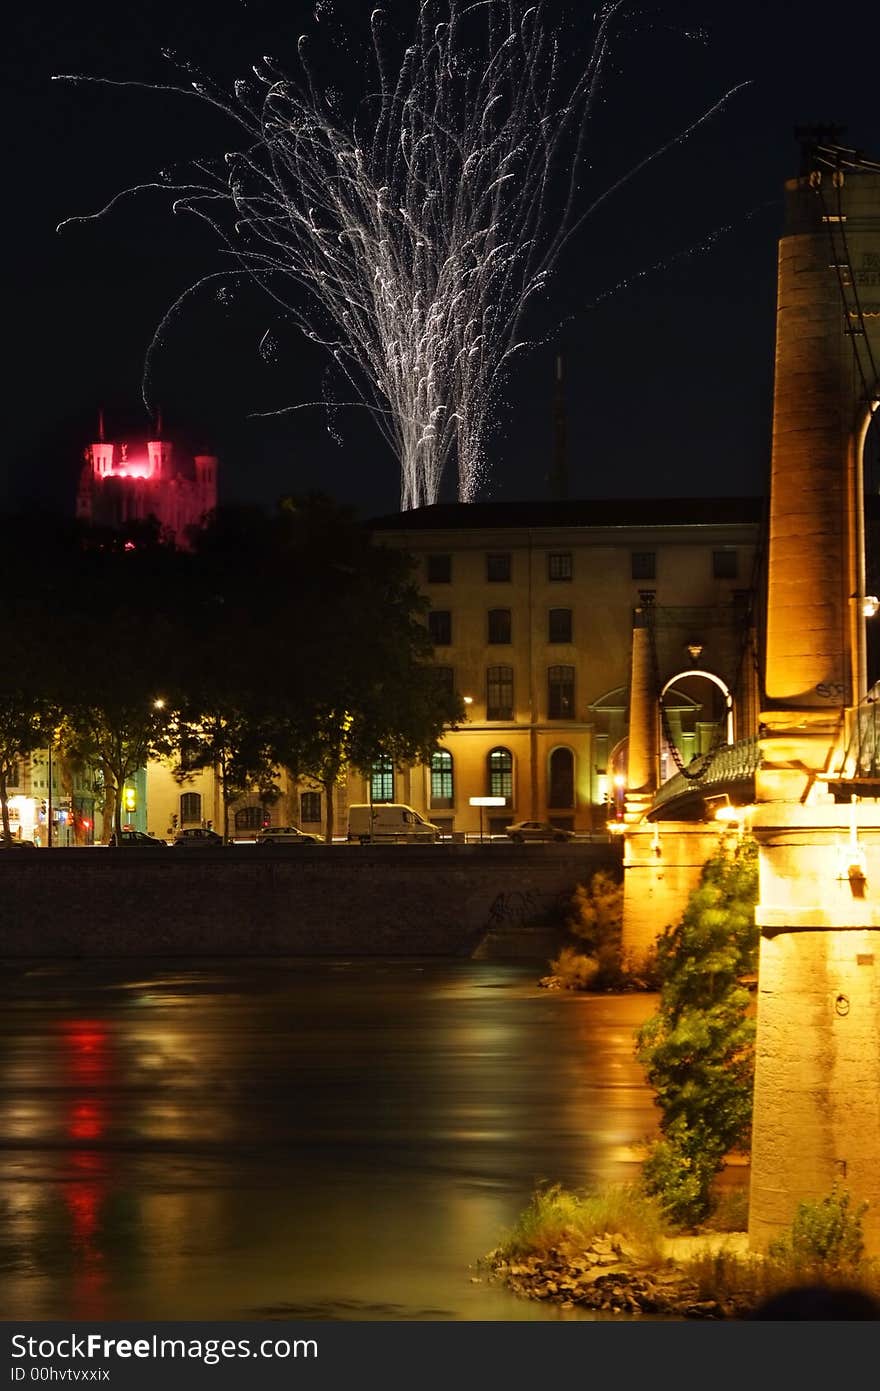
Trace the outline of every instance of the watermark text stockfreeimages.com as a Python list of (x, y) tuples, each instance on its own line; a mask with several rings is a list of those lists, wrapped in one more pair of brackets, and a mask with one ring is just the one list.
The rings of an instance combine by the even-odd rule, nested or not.
[[(40, 1363), (82, 1359), (110, 1363), (122, 1359), (199, 1361), (207, 1365), (215, 1365), (225, 1360), (244, 1359), (263, 1359), (318, 1358), (317, 1339), (251, 1338), (168, 1338), (155, 1334), (137, 1338), (116, 1338), (97, 1333), (63, 1335), (58, 1338), (39, 1338), (18, 1333), (11, 1336), (12, 1380), (49, 1380), (49, 1369)], [(67, 1380), (99, 1380), (110, 1378), (84, 1374)], [(21, 1361), (34, 1363), (29, 1369)], [(90, 1373), (99, 1369), (86, 1369)]]

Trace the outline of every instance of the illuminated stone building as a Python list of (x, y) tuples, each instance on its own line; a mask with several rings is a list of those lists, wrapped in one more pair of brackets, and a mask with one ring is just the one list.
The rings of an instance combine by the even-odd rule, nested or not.
[(166, 536), (174, 538), (176, 545), (185, 545), (187, 528), (200, 525), (207, 514), (216, 509), (218, 493), (218, 460), (214, 455), (200, 454), (191, 459), (181, 457), (168, 440), (159, 438), (133, 445), (106, 441), (101, 420), (98, 440), (86, 447), (76, 501), (77, 518), (98, 524), (120, 527), (131, 521), (144, 521), (151, 517), (156, 518)]
[(673, 771), (671, 743), (685, 763), (715, 739), (723, 715), (717, 683), (698, 674), (710, 673), (732, 692), (734, 736), (754, 733), (756, 709), (752, 658), (746, 658), (761, 512), (760, 499), (668, 499), (436, 505), (378, 519), (369, 524), (377, 542), (402, 547), (417, 559), (417, 581), (431, 604), (427, 620), (439, 669), (466, 701), (466, 721), (442, 740), (431, 766), (401, 769), (380, 761), (370, 783), (352, 778), (350, 800), (405, 801), (453, 833), (480, 831), (479, 809), (470, 805), (471, 796), (503, 795), (506, 806), (486, 815), (485, 828), (496, 834), (512, 821), (539, 818), (579, 832), (602, 831), (621, 794), (614, 784), (625, 771), (625, 747), (634, 609), (649, 608), (652, 620), (652, 650), (659, 684), (676, 677), (665, 699), (667, 741), (660, 744), (661, 776)]

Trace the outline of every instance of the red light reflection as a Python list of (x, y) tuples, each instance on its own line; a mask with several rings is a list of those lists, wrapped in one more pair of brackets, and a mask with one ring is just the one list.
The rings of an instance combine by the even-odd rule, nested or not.
[(64, 1023), (60, 1030), (63, 1076), (68, 1096), (64, 1120), (64, 1132), (70, 1144), (69, 1167), (61, 1190), (71, 1223), (71, 1242), (74, 1265), (71, 1313), (76, 1317), (102, 1318), (108, 1315), (107, 1280), (101, 1238), (101, 1211), (110, 1186), (106, 1155), (94, 1147), (104, 1139), (109, 1124), (108, 1091), (111, 1075), (110, 1033), (102, 1020), (71, 1020)]

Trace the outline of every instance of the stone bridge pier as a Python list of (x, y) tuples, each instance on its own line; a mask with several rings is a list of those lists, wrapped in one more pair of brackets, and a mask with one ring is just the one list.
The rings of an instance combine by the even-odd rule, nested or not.
[(805, 152), (805, 173), (786, 184), (786, 227), (779, 246), (776, 350), (768, 555), (767, 639), (753, 830), (759, 845), (759, 977), (749, 1231), (750, 1243), (758, 1251), (790, 1224), (798, 1203), (848, 1191), (853, 1203), (869, 1203), (864, 1227), (869, 1255), (880, 1253), (880, 802), (858, 802), (859, 769), (845, 765), (848, 737), (866, 693), (864, 516), (862, 456), (868, 423), (877, 405), (880, 351), (880, 166), (842, 147), (827, 144), (821, 131)]

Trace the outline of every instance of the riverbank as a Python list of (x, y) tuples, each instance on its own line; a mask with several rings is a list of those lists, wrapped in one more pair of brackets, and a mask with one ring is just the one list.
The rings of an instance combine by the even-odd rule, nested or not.
[(498, 1250), (489, 1253), (479, 1265), (490, 1282), (499, 1282), (521, 1297), (555, 1304), (564, 1309), (586, 1308), (606, 1314), (643, 1315), (681, 1319), (731, 1319), (748, 1317), (762, 1296), (737, 1292), (709, 1295), (695, 1270), (702, 1258), (717, 1266), (719, 1258), (748, 1259), (747, 1232), (738, 1232), (665, 1239), (661, 1263), (642, 1261), (630, 1242), (619, 1233), (604, 1233), (585, 1245), (553, 1247), (545, 1253), (510, 1258)]

